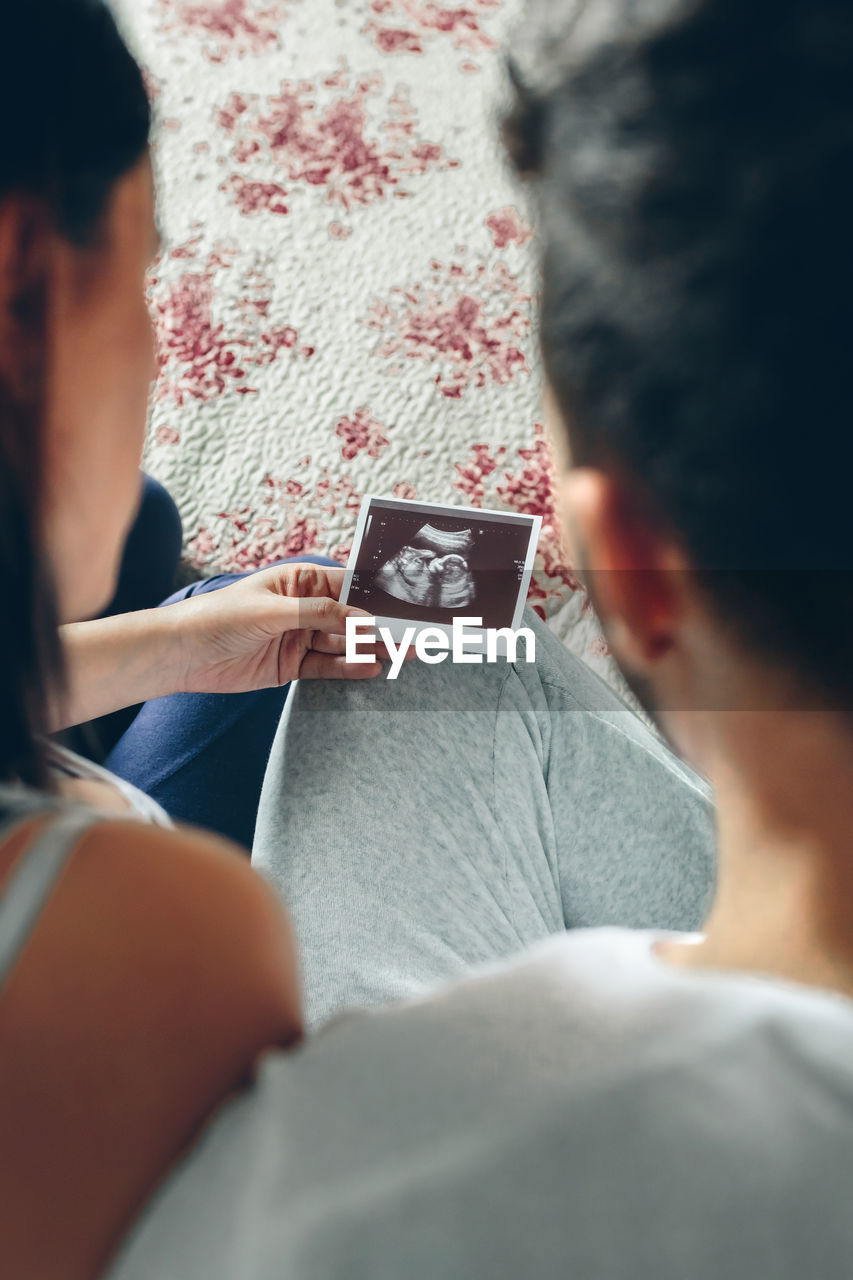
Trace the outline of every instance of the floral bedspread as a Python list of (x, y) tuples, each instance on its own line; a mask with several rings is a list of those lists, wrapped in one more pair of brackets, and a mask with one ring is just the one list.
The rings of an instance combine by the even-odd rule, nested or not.
[(551, 459), (541, 424), (541, 376), (535, 340), (536, 271), (529, 212), (501, 153), (496, 126), (507, 90), (499, 47), (521, 12), (518, 0), (116, 0), (118, 16), (147, 74), (156, 114), (154, 150), (165, 251), (151, 274), (150, 295), (160, 343), (160, 374), (152, 406), (146, 465), (175, 494), (185, 522), (187, 557), (202, 569), (245, 569), (304, 552), (346, 557), (363, 492), (533, 512), (544, 518), (531, 595), (534, 605), (569, 646), (612, 680), (611, 662), (583, 592), (579, 590), (560, 546)]

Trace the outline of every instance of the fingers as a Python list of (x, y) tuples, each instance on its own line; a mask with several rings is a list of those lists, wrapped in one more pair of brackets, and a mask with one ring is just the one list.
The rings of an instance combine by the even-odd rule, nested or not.
[[(310, 651), (333, 655), (344, 655), (346, 650), (346, 637), (342, 635), (327, 634), (318, 632), (311, 638)], [(366, 646), (364, 652), (367, 652)]]
[[(366, 643), (366, 636), (359, 647), (359, 652), (365, 657), (373, 657), (373, 662), (346, 662), (346, 636), (315, 632), (310, 640), (310, 645), (302, 661), (299, 674), (303, 678), (335, 678), (358, 679), (376, 677), (383, 669), (383, 664), (392, 657), (384, 643), (376, 642), (372, 645)], [(404, 661), (408, 664), (416, 655), (415, 647), (410, 645), (405, 652)]]
[(378, 661), (367, 664), (357, 664), (347, 663), (345, 657), (310, 650), (304, 658), (299, 671), (300, 678), (349, 679), (366, 679), (375, 678), (382, 670), (382, 664)]
[(338, 601), (346, 572), (343, 567), (317, 565), (297, 562), (271, 566), (267, 569), (258, 571), (249, 580), (254, 588), (263, 587), (279, 595), (296, 598), (329, 597)]
[[(346, 637), (342, 635), (328, 634), (318, 632), (312, 637), (310, 649), (317, 652), (335, 655), (344, 655), (346, 651)], [(380, 660), (390, 660), (391, 656), (386, 645), (378, 640), (374, 643), (370, 642), (367, 633), (359, 637), (358, 652), (366, 656), (370, 655)], [(405, 656), (407, 660), (414, 655), (414, 649), (410, 646)]]
[(345, 573), (344, 568), (336, 568), (324, 566), (306, 566), (305, 569), (300, 569), (300, 579), (304, 577), (307, 570), (313, 569), (313, 574), (318, 592), (328, 596), (334, 600), (338, 601), (343, 584)]
[[(364, 621), (372, 621), (372, 615), (363, 610), (347, 605), (341, 605), (339, 601), (329, 596), (304, 597), (292, 602), (297, 605), (297, 629), (302, 630), (313, 630), (329, 634), (346, 635), (346, 618), (351, 617)], [(366, 641), (366, 634), (362, 631), (362, 639)]]

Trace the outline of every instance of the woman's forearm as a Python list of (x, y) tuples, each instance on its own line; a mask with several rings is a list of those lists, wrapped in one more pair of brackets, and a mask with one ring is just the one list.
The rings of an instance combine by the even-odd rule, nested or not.
[(181, 687), (180, 647), (174, 607), (167, 606), (104, 619), (61, 626), (60, 632), (67, 668), (67, 695), (51, 707), (51, 729), (55, 731), (152, 698), (179, 691)]

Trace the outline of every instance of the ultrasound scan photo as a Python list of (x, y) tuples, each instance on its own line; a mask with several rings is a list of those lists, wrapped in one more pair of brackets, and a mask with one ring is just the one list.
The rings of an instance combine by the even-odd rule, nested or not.
[(427, 523), (420, 528), (411, 541), (380, 567), (376, 575), (376, 584), (390, 595), (411, 604), (432, 608), (460, 610), (472, 603), (476, 593), (468, 558), (474, 542), (472, 529), (453, 531), (440, 530)]
[(537, 516), (464, 507), (454, 508), (415, 501), (364, 495), (341, 598), (383, 619), (410, 620), (421, 625), (450, 626), (455, 617), (480, 618), (482, 627), (509, 627), (523, 607), (541, 520)]

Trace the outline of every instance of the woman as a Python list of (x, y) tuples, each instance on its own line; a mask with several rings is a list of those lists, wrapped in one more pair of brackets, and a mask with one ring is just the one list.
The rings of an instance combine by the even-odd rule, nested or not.
[(163, 811), (139, 791), (46, 746), (48, 732), (175, 690), (225, 692), (282, 685), (296, 676), (370, 677), (380, 663), (349, 669), (343, 656), (344, 608), (337, 603), (342, 572), (291, 565), (161, 609), (89, 623), (113, 595), (124, 540), (138, 504), (140, 459), (155, 355), (143, 281), (157, 243), (148, 150), (149, 108), (141, 76), (101, 0), (29, 0), (5, 13), (0, 58), (0, 547), (7, 591), (0, 666), (0, 902), (4, 911), (0, 963), (0, 1228), (4, 1274), (17, 1277), (90, 1276), (97, 1272), (135, 1209), (214, 1104), (246, 1079), (261, 1048), (292, 1043), (301, 1035), (298, 986), (288, 925), (278, 904), (233, 848), (212, 838), (174, 829)]

